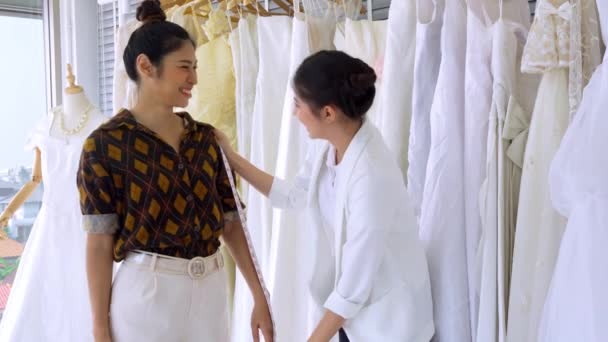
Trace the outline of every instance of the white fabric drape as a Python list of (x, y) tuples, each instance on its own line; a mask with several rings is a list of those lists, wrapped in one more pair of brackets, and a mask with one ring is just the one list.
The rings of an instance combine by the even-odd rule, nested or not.
[[(230, 36), (230, 42), (232, 49), (233, 60), (236, 85), (236, 114), (237, 136), (237, 145), (239, 154), (249, 159), (251, 151), (251, 131), (256, 92), (256, 83), (259, 64), (257, 30), (257, 21), (255, 16), (249, 16), (240, 20), (237, 28), (233, 30)], [(241, 182), (240, 187), (243, 199), (248, 197), (249, 185), (245, 182)]]
[[(291, 45), (291, 30), (292, 20), (288, 17), (260, 17), (257, 21), (257, 30), (259, 53), (259, 69), (256, 86), (256, 93), (251, 132), (251, 148), (250, 161), (259, 168), (271, 172), (276, 168), (277, 153), (283, 101), (286, 87), (288, 82), (289, 66), (285, 61), (286, 55), (283, 47)], [(267, 199), (261, 194), (256, 191), (250, 191), (247, 200), (248, 224), (254, 249), (256, 250), (264, 278), (270, 279), (269, 269), (272, 223), (272, 209)], [(241, 275), (236, 278), (234, 303), (235, 309), (233, 315), (233, 325), (232, 342), (251, 341), (250, 316), (253, 305), (251, 294)]]
[(344, 52), (352, 56), (360, 59), (375, 69), (379, 77), (376, 83), (376, 95), (374, 103), (366, 115), (378, 128), (381, 119), (381, 103), (378, 99), (382, 98), (383, 84), (381, 70), (383, 66), (386, 43), (387, 25), (387, 21), (372, 21), (366, 20), (354, 21), (346, 18), (345, 31)]
[(408, 166), (408, 148), (412, 103), (412, 95), (416, 41), (416, 1), (396, 1), (391, 4), (387, 26), (385, 55), (381, 79), (383, 89), (375, 101), (380, 103), (381, 117), (379, 128), (387, 145), (397, 160), (406, 181)]
[(492, 75), (491, 68), (493, 28), (490, 22), (484, 17), (487, 1), (469, 1), (467, 5), (467, 45), (465, 65), (465, 88), (464, 145), (464, 177), (466, 244), (467, 274), (468, 279), (472, 337), (475, 341), (477, 327), (479, 300), (479, 282), (477, 250), (481, 236), (481, 221), (479, 201), (479, 193), (485, 176), (486, 154), (486, 145), (488, 137), (488, 122), (492, 99)]
[[(309, 309), (308, 282), (302, 270), (307, 269), (307, 264), (312, 262), (310, 255), (301, 242), (308, 238), (310, 227), (305, 224), (304, 214), (293, 211), (274, 210), (273, 217), (269, 272), (270, 276), (269, 282), (272, 295), (272, 306), (277, 322), (277, 337), (279, 341), (292, 339), (297, 336), (308, 336), (312, 332), (308, 326)], [(275, 174), (280, 179), (293, 179), (304, 163), (308, 145), (311, 141), (305, 128), (293, 114), (294, 108), (294, 92), (289, 84), (284, 95), (278, 153)], [(290, 81), (301, 62), (311, 54), (320, 50), (333, 50), (333, 41), (336, 25), (334, 15), (317, 18), (297, 14), (293, 21), (289, 69)]]
[[(549, 183), (552, 203), (559, 213), (569, 220), (563, 237), (555, 269), (545, 304), (539, 332), (539, 341), (547, 342), (584, 341), (599, 342), (605, 340), (608, 335), (608, 297), (605, 290), (608, 286), (608, 251), (605, 246), (608, 242), (608, 182), (606, 176), (608, 172), (608, 154), (603, 152), (608, 144), (608, 117), (605, 112), (608, 105), (608, 55), (607, 53), (584, 91), (580, 106), (562, 141), (550, 168)], [(597, 1), (604, 44), (608, 42), (608, 1)]]
[(441, 40), (442, 58), (430, 116), (431, 141), (420, 220), (420, 236), (426, 250), (429, 266), (433, 299), (436, 333), (433, 341), (471, 341), (471, 334), (466, 255), (463, 181), (464, 115), (464, 91), (465, 77), (464, 73), (466, 41), (466, 3), (462, 0), (446, 0)]
[(441, 33), (443, 22), (444, 1), (435, 2), (424, 0), (417, 0), (416, 54), (415, 56), (412, 101), (412, 110), (409, 139), (407, 181), (408, 190), (417, 218), (419, 218), (423, 195), (426, 176), (426, 171), (431, 142), (430, 131), (430, 113), (435, 91), (441, 59)]

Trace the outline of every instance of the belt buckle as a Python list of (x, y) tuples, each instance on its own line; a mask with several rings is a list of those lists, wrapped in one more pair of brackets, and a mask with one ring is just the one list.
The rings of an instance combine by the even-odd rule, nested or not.
[(224, 267), (224, 260), (222, 254), (218, 255), (216, 259), (216, 263), (219, 271), (220, 270)]
[(204, 258), (199, 256), (194, 258), (189, 261), (188, 266), (188, 274), (189, 274), (191, 278), (198, 278), (202, 277), (205, 273), (205, 262)]

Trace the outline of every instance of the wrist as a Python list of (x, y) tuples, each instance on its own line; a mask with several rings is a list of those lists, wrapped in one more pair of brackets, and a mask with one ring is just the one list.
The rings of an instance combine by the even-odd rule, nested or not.
[(268, 305), (266, 296), (265, 295), (262, 289), (254, 293), (253, 294), (254, 303), (257, 305), (261, 304), (262, 305)]
[(98, 331), (102, 332), (107, 330), (109, 331), (110, 322), (109, 321), (109, 317), (105, 318), (98, 318), (93, 320), (93, 327), (94, 331)]
[(93, 336), (96, 338), (103, 338), (110, 337), (110, 331), (109, 326), (101, 327), (103, 326), (94, 326), (93, 329)]

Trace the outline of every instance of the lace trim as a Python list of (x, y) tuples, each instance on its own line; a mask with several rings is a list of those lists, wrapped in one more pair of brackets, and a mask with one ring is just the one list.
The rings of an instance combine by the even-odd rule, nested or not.
[(595, 0), (567, 0), (556, 6), (554, 1), (548, 0), (541, 0), (538, 4), (536, 17), (530, 31), (522, 59), (522, 72), (533, 73), (541, 73), (558, 68), (569, 68), (569, 106), (570, 120), (574, 117), (582, 98), (582, 92), (596, 68), (601, 62), (601, 45), (599, 23)]
[(548, 0), (542, 0), (538, 3), (536, 16), (528, 36), (528, 40), (524, 49), (522, 60), (522, 72), (533, 73), (543, 73), (549, 70), (557, 68), (565, 68), (569, 67), (571, 59), (570, 49), (571, 41), (571, 20), (573, 16), (574, 6), (570, 2), (566, 1), (559, 6), (555, 6)]
[(569, 103), (570, 119), (573, 119), (580, 104), (582, 97), (582, 91), (589, 81), (597, 66), (601, 63), (600, 36), (600, 32), (598, 15), (596, 7), (595, 0), (571, 0), (574, 4), (574, 11), (571, 24), (570, 41), (571, 48), (570, 53), (571, 58), (569, 74)]

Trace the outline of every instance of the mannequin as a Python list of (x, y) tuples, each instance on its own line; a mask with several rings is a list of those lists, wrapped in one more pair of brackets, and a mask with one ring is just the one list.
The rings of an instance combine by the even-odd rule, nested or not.
[(84, 138), (90, 133), (91, 128), (95, 128), (107, 119), (94, 106), (86, 96), (82, 87), (75, 84), (75, 78), (70, 64), (67, 65), (68, 75), (67, 77), (68, 85), (64, 90), (63, 106), (54, 108), (50, 136), (61, 138)]
[(35, 151), (32, 179), (20, 190), (0, 216), (0, 227), (6, 226), (10, 218), (24, 203), (44, 178), (44, 190), (41, 208), (33, 225), (20, 262), (0, 326), (0, 341), (89, 341), (93, 338), (90, 320), (87, 316), (90, 312), (84, 260), (85, 250), (85, 233), (82, 229), (82, 217), (79, 211), (78, 189), (76, 184), (77, 172), (84, 142), (91, 132), (106, 120), (87, 98), (82, 87), (76, 85), (72, 69), (68, 64), (68, 85), (64, 90), (64, 105), (54, 108), (35, 125), (25, 147)]
[[(68, 86), (64, 90), (64, 103), (62, 108), (58, 107), (52, 111), (53, 115), (50, 135), (57, 138), (67, 139), (71, 136), (83, 137), (92, 130), (84, 128), (96, 127), (106, 119), (98, 110), (96, 110), (86, 96), (82, 87), (75, 84), (75, 77), (73, 74), (71, 65), (67, 64), (67, 75)], [(3, 229), (7, 226), (10, 219), (29, 197), (42, 181), (41, 160), (41, 153), (39, 147), (34, 147), (35, 154), (32, 175), (32, 179), (23, 186), (0, 215), (0, 239), (6, 239), (7, 237)]]

